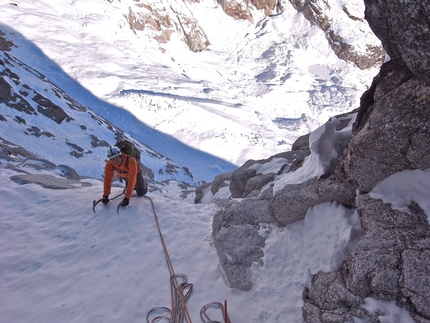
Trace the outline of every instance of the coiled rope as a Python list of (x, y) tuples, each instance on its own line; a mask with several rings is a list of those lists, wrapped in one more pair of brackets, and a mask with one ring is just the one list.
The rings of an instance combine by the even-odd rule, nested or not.
[[(188, 323), (192, 323), (190, 315), (186, 305), (186, 298), (188, 298), (191, 293), (192, 289), (192, 284), (186, 284), (186, 275), (180, 275), (183, 279), (183, 280), (180, 286), (178, 283), (177, 277), (172, 264), (170, 258), (159, 224), (158, 218), (153, 200), (149, 197), (145, 195), (150, 201), (162, 245), (169, 270), (170, 274), (172, 307), (172, 311), (166, 308), (162, 308), (160, 309), (167, 310), (171, 314), (168, 320), (169, 323), (182, 323), (185, 316)], [(149, 315), (156, 310), (160, 308), (155, 308), (148, 313), (147, 318), (147, 322), (150, 323), (156, 322), (167, 318), (166, 316), (158, 316), (151, 321), (149, 321)], [(183, 291), (186, 291), (185, 297)]]
[[(148, 312), (146, 317), (147, 323), (155, 323), (163, 320), (169, 323), (182, 323), (185, 318), (188, 323), (193, 323), (186, 305), (186, 301), (191, 294), (193, 288), (193, 284), (187, 282), (187, 278), (185, 275), (181, 274), (176, 275), (174, 271), (166, 245), (162, 234), (153, 200), (149, 196), (145, 195), (150, 201), (163, 249), (170, 274), (171, 296), (171, 309), (164, 307), (158, 307), (154, 308)], [(204, 323), (220, 323), (222, 322), (212, 320), (206, 313), (207, 309), (213, 307), (217, 307), (222, 311), (223, 323), (231, 323), (227, 311), (227, 300), (223, 304), (217, 302), (213, 302), (203, 306), (200, 312), (200, 317)], [(183, 279), (179, 285), (178, 278)], [(150, 316), (155, 316), (151, 320)]]

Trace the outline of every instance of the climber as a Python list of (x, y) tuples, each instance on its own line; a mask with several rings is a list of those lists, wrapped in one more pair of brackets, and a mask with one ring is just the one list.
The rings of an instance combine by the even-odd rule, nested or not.
[(118, 147), (114, 146), (109, 148), (107, 153), (108, 161), (106, 162), (104, 174), (104, 185), (102, 203), (107, 204), (109, 201), (109, 195), (111, 191), (111, 187), (114, 171), (116, 171), (119, 177), (126, 180), (125, 197), (119, 205), (119, 206), (123, 207), (127, 206), (132, 195), (133, 190), (136, 190), (138, 196), (144, 196), (147, 192), (147, 184), (143, 177), (137, 160), (123, 152)]

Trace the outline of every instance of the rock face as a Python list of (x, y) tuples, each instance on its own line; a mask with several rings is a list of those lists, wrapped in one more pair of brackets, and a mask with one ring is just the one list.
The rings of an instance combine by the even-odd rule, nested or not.
[(265, 15), (268, 16), (272, 15), (276, 13), (277, 1), (275, 0), (244, 0), (240, 1), (232, 0), (216, 0), (221, 6), (224, 12), (235, 19), (248, 20), (253, 23), (253, 16), (252, 11), (256, 9), (259, 10), (264, 10)]
[(365, 16), (375, 34), (380, 38), (385, 48), (392, 59), (398, 60), (405, 64), (413, 74), (422, 76), (430, 80), (430, 54), (428, 50), (430, 43), (430, 19), (429, 15), (430, 9), (430, 3), (427, 1), (415, 1), (411, 0), (399, 1), (382, 0), (376, 1), (364, 0), (366, 7)]
[[(430, 272), (429, 268), (430, 228), (427, 217), (419, 207), (413, 202), (410, 206), (411, 214), (393, 210), (389, 204), (385, 204), (380, 200), (375, 200), (365, 194), (358, 197), (356, 201), (364, 233), (357, 248), (350, 258), (346, 260), (338, 271), (333, 273), (319, 273), (315, 278), (312, 287), (305, 293), (303, 313), (306, 322), (333, 322), (333, 317), (337, 317), (337, 322), (347, 322), (356, 317), (373, 322), (379, 322), (376, 317), (361, 307), (366, 297), (371, 297), (382, 300), (395, 300), (397, 304), (408, 310), (417, 322), (428, 322), (429, 316), (429, 308), (430, 283), (428, 279)], [(341, 297), (332, 297), (332, 295), (344, 295)]]
[[(366, 49), (364, 52), (355, 47), (346, 37), (342, 36), (339, 32), (338, 24), (333, 19), (339, 18), (330, 13), (331, 7), (337, 5), (327, 0), (289, 0), (294, 7), (300, 12), (313, 24), (317, 25), (325, 32), (326, 38), (333, 50), (339, 58), (353, 63), (362, 69), (366, 69), (382, 62), (385, 52), (382, 46), (370, 44), (366, 45)], [(363, 21), (360, 13), (351, 13), (352, 9), (345, 4), (341, 8), (343, 12), (339, 15), (343, 17), (343, 22), (348, 21), (358, 23)]]
[(373, 103), (364, 102), (354, 128), (356, 133), (350, 143), (346, 156), (341, 162), (343, 170), (348, 174), (349, 178), (355, 181), (362, 192), (369, 192), (377, 182), (396, 172), (406, 169), (424, 169), (430, 167), (428, 157), (430, 153), (430, 148), (428, 139), (430, 134), (429, 121), (430, 102), (428, 96), (430, 85), (422, 76), (414, 75), (404, 66), (398, 66), (393, 60), (383, 66), (379, 75), (374, 82)]
[[(351, 322), (356, 318), (369, 322), (380, 322), (378, 316), (365, 308), (365, 298), (371, 297), (377, 300), (395, 301), (397, 305), (407, 310), (416, 322), (430, 322), (430, 228), (428, 217), (416, 201), (412, 201), (406, 210), (397, 210), (390, 204), (371, 196), (375, 185), (391, 175), (404, 170), (422, 170), (430, 168), (430, 85), (429, 78), (430, 48), (429, 33), (430, 4), (405, 1), (366, 1), (366, 16), (370, 25), (386, 46), (392, 59), (383, 65), (368, 91), (363, 94), (355, 122), (352, 128), (352, 137), (344, 150), (340, 152), (338, 161), (330, 171), (318, 176), (275, 190), (274, 174), (259, 174), (260, 164), (267, 165), (275, 160), (273, 157), (263, 161), (249, 161), (235, 172), (223, 178), (230, 186), (232, 200), (223, 204), (223, 208), (214, 216), (213, 234), (216, 247), (231, 287), (249, 291), (253, 281), (247, 274), (249, 261), (259, 262), (262, 258), (260, 246), (264, 246), (264, 242), (254, 236), (259, 223), (273, 223), (281, 227), (302, 220), (310, 207), (326, 202), (336, 202), (356, 210), (360, 217), (362, 225), (362, 236), (356, 249), (337, 271), (315, 275), (312, 285), (303, 292), (303, 318), (308, 323)], [(309, 153), (306, 143), (307, 138), (299, 138), (293, 146), (296, 150), (283, 154), (278, 174), (299, 171), (304, 159)], [(249, 237), (240, 244), (231, 240), (234, 235)], [(249, 257), (226, 257), (227, 254), (240, 254)], [(313, 1), (301, 1), (305, 5)], [(222, 241), (227, 236), (231, 238)]]
[(138, 1), (134, 5), (133, 7), (129, 7), (129, 11), (123, 14), (132, 30), (136, 32), (143, 32), (147, 29), (152, 34), (154, 39), (161, 44), (167, 43), (170, 39), (173, 33), (177, 33), (192, 52), (198, 52), (206, 49), (211, 44), (205, 33), (187, 6), (187, 2), (181, 1), (169, 1), (167, 4), (162, 1), (156, 1), (152, 3), (148, 0), (144, 4)]
[(358, 44), (354, 44), (350, 36), (339, 34), (339, 25), (346, 24), (355, 24), (354, 28), (359, 29), (361, 34), (369, 32), (369, 37), (366, 37), (366, 41), (373, 36), (369, 31), (361, 12), (353, 12), (354, 4), (350, 6), (342, 4), (341, 13), (334, 11), (340, 5), (334, 1), (328, 0), (289, 0), (290, 4), (286, 1), (264, 0), (217, 0), (226, 14), (236, 19), (247, 20), (254, 23), (254, 17), (256, 10), (264, 10), (264, 14), (268, 17), (282, 13), (286, 6), (292, 5), (298, 12), (303, 14), (310, 22), (311, 24), (316, 25), (325, 32), (326, 38), (336, 55), (341, 59), (353, 63), (358, 67), (362, 69), (367, 69), (382, 63), (385, 52), (380, 43), (368, 42), (365, 46), (364, 50), (360, 48)]
[[(273, 184), (276, 176), (298, 170), (302, 165), (305, 158), (310, 155), (309, 142), (309, 136), (307, 135), (298, 139), (293, 146), (294, 150), (276, 155), (264, 160), (250, 160), (234, 172), (216, 177), (211, 187), (211, 192), (214, 196), (218, 191), (213, 189), (215, 184), (219, 189), (221, 180), (229, 184), (229, 189), (232, 198), (239, 198), (239, 200), (224, 201), (220, 204), (224, 207), (215, 214), (213, 222), (214, 243), (231, 287), (243, 290), (248, 290), (252, 287), (251, 274), (243, 275), (249, 270), (253, 262), (261, 263), (263, 254), (260, 249), (265, 244), (258, 232), (260, 223), (273, 223), (281, 227), (304, 219), (307, 211), (310, 207), (323, 203), (337, 201), (348, 207), (354, 206), (355, 188), (339, 173), (332, 173), (330, 177), (313, 178), (300, 184), (287, 185), (275, 195), (273, 191)], [(230, 255), (239, 253), (236, 248), (240, 248), (240, 253), (246, 254), (249, 261), (244, 261), (243, 256), (234, 258)], [(337, 125), (340, 132), (349, 122), (342, 122)], [(352, 118), (350, 114), (337, 117), (346, 121)], [(262, 165), (272, 165), (269, 171), (262, 170)], [(198, 203), (202, 201), (202, 195), (197, 196), (195, 202)], [(249, 237), (244, 244), (244, 241), (241, 236)], [(197, 191), (207, 189), (207, 184)], [(236, 236), (236, 243), (231, 241)]]

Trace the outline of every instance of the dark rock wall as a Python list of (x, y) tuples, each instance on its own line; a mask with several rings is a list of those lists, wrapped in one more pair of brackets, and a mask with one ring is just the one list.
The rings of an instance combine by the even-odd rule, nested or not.
[(430, 81), (430, 54), (429, 50), (430, 44), (430, 1), (405, 0), (401, 1), (397, 0), (364, 0), (366, 6), (365, 17), (377, 37), (380, 38), (386, 50), (393, 60), (399, 61), (405, 64), (413, 74), (425, 77)]
[(429, 98), (430, 84), (421, 76), (412, 74), (405, 66), (397, 65), (393, 60), (384, 65), (381, 70), (384, 75), (377, 76), (374, 93), (368, 103), (363, 103), (360, 109), (360, 113), (355, 125), (355, 134), (350, 142), (346, 156), (340, 162), (343, 169), (350, 179), (356, 182), (358, 187), (361, 191), (368, 192), (373, 188), (375, 184), (393, 173), (406, 169), (424, 169), (430, 167), (430, 147), (429, 143), (430, 133), (430, 102)]

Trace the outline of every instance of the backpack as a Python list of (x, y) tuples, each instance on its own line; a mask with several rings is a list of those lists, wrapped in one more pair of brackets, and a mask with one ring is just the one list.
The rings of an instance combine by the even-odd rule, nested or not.
[(119, 141), (114, 145), (117, 147), (123, 152), (128, 155), (134, 158), (135, 158), (139, 163), (141, 158), (139, 150), (138, 150), (132, 142), (125, 140), (121, 140), (123, 141)]

